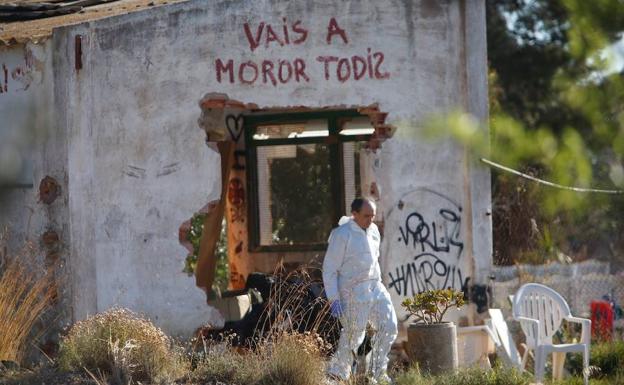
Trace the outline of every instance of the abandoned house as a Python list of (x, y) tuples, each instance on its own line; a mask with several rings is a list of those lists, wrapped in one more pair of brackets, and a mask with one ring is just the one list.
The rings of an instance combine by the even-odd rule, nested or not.
[[(3, 7), (0, 29), (0, 161), (3, 186), (0, 190), (0, 224), (12, 231), (11, 248), (29, 239), (41, 247), (45, 262), (58, 269), (59, 305), (70, 322), (117, 305), (144, 313), (171, 335), (189, 335), (200, 325), (218, 321), (220, 314), (205, 302), (215, 271), (215, 248), (223, 221), (226, 225), (230, 290), (242, 289), (250, 272), (272, 272), (279, 262), (288, 268), (322, 262), (329, 232), (347, 212), (352, 198), (360, 195), (373, 198), (379, 207), (376, 221), (382, 231), (381, 262), (383, 277), (402, 319), (401, 299), (428, 288), (451, 287), (464, 290), (487, 283), (492, 261), (490, 173), (453, 140), (431, 141), (423, 136), (423, 127), (429, 116), (463, 109), (484, 123), (487, 117), (487, 75), (484, 1), (390, 0), (386, 1), (118, 0), (65, 9), (61, 2), (44, 6), (30, 0)], [(206, 213), (194, 277), (184, 273), (189, 220), (197, 212)]]

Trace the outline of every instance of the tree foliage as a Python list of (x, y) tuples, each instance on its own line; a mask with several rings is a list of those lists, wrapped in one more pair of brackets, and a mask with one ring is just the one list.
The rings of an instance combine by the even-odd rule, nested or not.
[[(213, 289), (217, 289), (221, 292), (227, 290), (229, 282), (229, 275), (227, 233), (227, 221), (223, 220), (221, 228), (220, 237), (216, 245), (215, 256), (217, 259)], [(206, 214), (194, 214), (191, 220), (191, 225), (186, 235), (188, 241), (190, 241), (193, 247), (193, 252), (188, 254), (185, 260), (185, 264), (183, 271), (190, 276), (194, 274), (198, 260), (201, 237), (203, 232), (204, 222)]]
[[(431, 128), (436, 131), (450, 132), (479, 158), (484, 157), (531, 175), (562, 185), (613, 190), (624, 190), (624, 82), (621, 72), (614, 72), (609, 56), (609, 47), (621, 38), (624, 30), (624, 2), (617, 0), (601, 0), (593, 2), (578, 0), (504, 0), (487, 3), (487, 28), (490, 99), (489, 136), (475, 119), (460, 112), (433, 120)], [(506, 264), (519, 260), (538, 263), (567, 254), (578, 258), (603, 257), (620, 264), (624, 250), (624, 194), (606, 194), (578, 192), (541, 185), (493, 169), (493, 210), (495, 261)]]
[(272, 231), (275, 244), (321, 243), (325, 242), (334, 224), (331, 184), (331, 167), (329, 146), (321, 145), (298, 145), (296, 149), (296, 158), (273, 159), (270, 164), (271, 212), (273, 223)]

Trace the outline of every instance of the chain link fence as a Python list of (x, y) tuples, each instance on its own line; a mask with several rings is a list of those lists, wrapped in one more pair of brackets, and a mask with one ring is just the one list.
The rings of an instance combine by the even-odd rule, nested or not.
[(603, 299), (603, 296), (608, 295), (621, 307), (624, 303), (624, 273), (610, 274), (610, 263), (593, 260), (589, 260), (583, 262), (570, 264), (552, 263), (544, 265), (528, 265), (494, 266), (492, 271), (494, 279), (492, 283), (492, 307), (499, 308), (507, 312), (511, 312), (510, 296), (515, 294), (521, 285), (531, 282), (543, 284), (550, 287), (562, 295), (568, 303), (574, 315), (586, 317), (590, 315), (590, 301)]

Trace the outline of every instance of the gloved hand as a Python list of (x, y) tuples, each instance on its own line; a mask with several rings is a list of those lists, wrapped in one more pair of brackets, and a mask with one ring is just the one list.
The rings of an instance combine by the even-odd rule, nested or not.
[(331, 303), (330, 308), (330, 312), (334, 317), (339, 318), (343, 313), (343, 308), (341, 303), (340, 300), (335, 300)]

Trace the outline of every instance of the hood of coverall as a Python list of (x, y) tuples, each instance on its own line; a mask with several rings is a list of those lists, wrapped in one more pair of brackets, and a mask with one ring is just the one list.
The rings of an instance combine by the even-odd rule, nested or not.
[(348, 222), (353, 219), (351, 216), (342, 216), (339, 221), (338, 224), (339, 226), (344, 224)]

